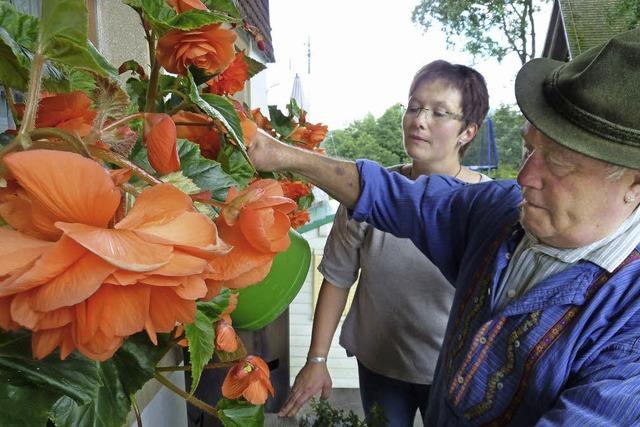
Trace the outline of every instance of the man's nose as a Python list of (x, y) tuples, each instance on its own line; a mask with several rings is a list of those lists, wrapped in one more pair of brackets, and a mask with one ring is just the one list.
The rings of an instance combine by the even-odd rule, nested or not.
[(541, 186), (540, 174), (541, 170), (541, 162), (540, 155), (536, 150), (534, 150), (526, 156), (521, 167), (517, 177), (517, 181), (520, 186), (524, 186), (536, 188), (540, 188)]

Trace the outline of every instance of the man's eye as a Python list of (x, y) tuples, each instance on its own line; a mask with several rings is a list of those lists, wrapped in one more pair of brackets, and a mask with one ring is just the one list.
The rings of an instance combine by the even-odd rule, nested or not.
[(413, 113), (417, 113), (420, 109), (419, 107), (415, 107), (409, 106), (407, 109), (408, 112)]
[(432, 112), (435, 117), (441, 118), (446, 117), (448, 116), (448, 112), (444, 111), (440, 111), (436, 110)]

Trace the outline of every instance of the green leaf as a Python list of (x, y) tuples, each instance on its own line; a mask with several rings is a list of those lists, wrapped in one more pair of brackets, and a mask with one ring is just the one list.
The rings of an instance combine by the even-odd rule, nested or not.
[(28, 385), (19, 386), (8, 383), (0, 378), (0, 424), (4, 427), (45, 426), (52, 406), (59, 397), (59, 395), (43, 389)]
[(291, 117), (292, 116), (296, 118), (299, 118), (302, 112), (302, 111), (301, 107), (297, 104), (297, 101), (293, 98), (291, 98), (289, 104), (286, 105)]
[(271, 105), (268, 107), (269, 111), (270, 122), (273, 129), (279, 134), (281, 138), (285, 138), (291, 134), (294, 129), (294, 125), (290, 117), (285, 115), (280, 111), (276, 105)]
[(205, 158), (201, 155), (199, 146), (191, 141), (180, 139), (178, 141), (178, 153), (183, 174), (190, 179), (202, 190), (211, 192), (213, 198), (219, 200), (224, 201), (229, 188), (238, 185), (235, 179), (231, 176), (223, 171), (222, 167), (218, 162)]
[[(158, 336), (159, 346), (154, 346), (144, 333), (129, 338), (118, 352), (107, 362), (97, 362), (89, 359), (77, 352), (73, 352), (64, 360), (60, 360), (57, 352), (42, 360), (34, 360), (31, 355), (30, 344), (31, 335), (24, 331), (14, 333), (0, 333), (0, 383), (12, 385), (15, 389), (8, 390), (18, 396), (25, 396), (29, 392), (32, 397), (13, 401), (12, 407), (16, 413), (27, 412), (33, 409), (34, 417), (43, 410), (44, 405), (49, 402), (48, 411), (56, 425), (74, 427), (119, 426), (124, 423), (130, 409), (130, 396), (142, 387), (154, 374), (154, 368), (172, 343), (166, 334)], [(7, 425), (12, 421), (9, 416), (0, 411), (0, 425)], [(27, 423), (21, 425), (39, 425)]]
[(313, 193), (310, 193), (298, 199), (297, 205), (299, 210), (305, 210), (310, 208), (312, 203), (313, 203), (314, 199)]
[(20, 13), (10, 4), (5, 1), (0, 2), (0, 28), (3, 28), (11, 37), (18, 44), (25, 47), (33, 52), (36, 46), (38, 33), (38, 22), (37, 18), (27, 14)]
[(126, 81), (126, 88), (130, 98), (131, 102), (135, 107), (135, 111), (143, 111), (145, 106), (147, 89), (148, 85), (148, 81), (142, 81), (132, 77)]
[(201, 10), (193, 9), (179, 14), (163, 0), (142, 0), (140, 3), (136, 2), (132, 7), (136, 8), (138, 4), (140, 4), (146, 18), (156, 32), (161, 35), (173, 29), (187, 31), (202, 27), (207, 25), (219, 23), (231, 23), (241, 21), (240, 16), (234, 16), (224, 10)]
[(49, 59), (68, 65), (91, 70), (101, 75), (117, 79), (117, 70), (103, 58), (95, 48), (87, 39), (87, 12), (85, 0), (57, 0), (42, 2), (41, 13), (42, 17), (39, 26), (38, 49)]
[(245, 61), (248, 66), (248, 70), (249, 78), (250, 78), (267, 68), (266, 65), (250, 57), (245, 53), (244, 58)]
[(225, 97), (212, 94), (206, 94), (200, 95), (198, 88), (191, 74), (187, 72), (188, 95), (190, 100), (200, 108), (203, 112), (211, 117), (219, 120), (238, 143), (243, 147), (242, 132), (238, 115), (232, 103)]
[(221, 314), (228, 308), (230, 297), (232, 292), (226, 288), (222, 288), (221, 293), (209, 301), (201, 301), (197, 303), (197, 309), (210, 319), (212, 322), (216, 322)]
[(210, 361), (214, 353), (215, 341), (215, 332), (212, 320), (202, 311), (198, 310), (193, 323), (185, 325), (185, 334), (188, 341), (192, 375), (191, 394), (195, 391), (199, 383), (204, 366)]
[(206, 11), (194, 9), (178, 14), (167, 21), (167, 24), (171, 27), (186, 31), (202, 27), (207, 25), (221, 23), (227, 23), (238, 22), (241, 20), (232, 18), (226, 14), (213, 11)]
[(215, 11), (221, 12), (225, 13), (231, 17), (240, 20), (242, 19), (242, 16), (236, 7), (232, 0), (204, 0), (204, 2), (210, 10)]
[(236, 146), (229, 143), (224, 139), (221, 140), (222, 147), (218, 155), (218, 160), (222, 166), (223, 170), (234, 178), (240, 188), (245, 188), (254, 176), (255, 170), (247, 161), (240, 151), (236, 147)]
[(225, 399), (221, 399), (216, 406), (218, 413), (218, 417), (225, 427), (260, 427), (264, 425), (264, 405), (254, 405), (249, 402)]

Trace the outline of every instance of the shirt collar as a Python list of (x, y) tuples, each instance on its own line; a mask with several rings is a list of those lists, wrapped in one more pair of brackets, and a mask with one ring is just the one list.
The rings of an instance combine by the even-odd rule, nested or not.
[(565, 263), (572, 264), (583, 259), (592, 262), (610, 272), (614, 271), (637, 245), (640, 240), (640, 209), (637, 208), (618, 228), (615, 232), (595, 242), (581, 247), (566, 249), (552, 247), (539, 242), (536, 237), (526, 231), (525, 241), (525, 245), (532, 248), (532, 250), (545, 254)]

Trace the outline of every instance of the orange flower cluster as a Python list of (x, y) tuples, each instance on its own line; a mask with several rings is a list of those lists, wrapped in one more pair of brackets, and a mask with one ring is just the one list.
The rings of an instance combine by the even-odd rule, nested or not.
[(215, 223), (195, 210), (189, 197), (169, 184), (161, 184), (143, 191), (125, 218), (110, 227), (121, 200), (121, 193), (112, 179), (122, 180), (122, 173), (111, 174), (94, 161), (73, 153), (43, 150), (34, 150), (6, 155), (3, 160), (18, 185), (13, 184), (0, 198), (0, 216), (16, 230), (0, 228), (0, 327), (6, 330), (25, 328), (32, 330), (32, 351), (35, 358), (44, 358), (58, 346), (63, 359), (75, 348), (93, 360), (107, 360), (129, 335), (145, 330), (154, 343), (158, 332), (169, 332), (179, 323), (190, 323), (195, 315), (196, 301), (209, 293), (207, 280), (212, 269), (208, 262), (227, 253), (230, 248), (219, 239)]
[(184, 74), (189, 66), (193, 65), (211, 74), (219, 73), (228, 67), (235, 57), (234, 44), (236, 37), (235, 32), (221, 28), (220, 24), (211, 24), (190, 31), (172, 30), (159, 39), (156, 50), (156, 58), (161, 66), (171, 73)]
[(230, 369), (222, 385), (222, 392), (223, 396), (229, 399), (236, 399), (243, 397), (249, 402), (255, 405), (261, 405), (265, 403), (269, 394), (273, 396), (275, 392), (269, 378), (270, 374), (267, 364), (260, 358), (256, 356), (249, 356), (244, 360), (239, 362)]
[(232, 95), (244, 89), (245, 81), (249, 79), (248, 65), (245, 60), (245, 56), (244, 51), (240, 51), (236, 55), (232, 63), (220, 74), (207, 82), (210, 92), (220, 95)]
[(296, 201), (300, 198), (310, 194), (312, 186), (312, 184), (300, 181), (281, 180), (280, 183), (282, 187), (283, 191), (285, 197), (291, 198), (292, 200)]
[(310, 216), (308, 211), (306, 210), (295, 209), (295, 210), (288, 214), (291, 224), (291, 228), (297, 229), (306, 224), (311, 220)]
[(220, 216), (216, 221), (221, 238), (233, 247), (230, 253), (223, 257), (210, 261), (214, 271), (210, 276), (213, 280), (221, 281), (223, 286), (230, 288), (241, 288), (261, 281), (269, 273), (275, 254), (288, 248), (290, 242), (288, 234), (290, 227), (290, 221), (287, 214), (296, 208), (295, 202), (283, 196), (282, 188), (277, 181), (268, 179), (253, 182), (246, 188), (239, 192), (234, 188), (230, 189)]
[(97, 113), (91, 107), (92, 101), (84, 92), (78, 91), (45, 97), (39, 103), (35, 126), (39, 128), (48, 127), (57, 127), (79, 135), (83, 137), (89, 134), (91, 130)]

